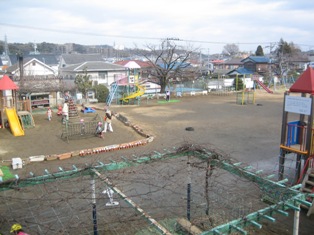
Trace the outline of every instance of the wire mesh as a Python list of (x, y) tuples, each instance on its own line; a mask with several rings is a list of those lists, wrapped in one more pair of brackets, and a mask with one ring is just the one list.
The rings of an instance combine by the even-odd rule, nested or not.
[[(188, 199), (187, 183), (191, 183), (190, 202), (190, 209), (191, 221), (203, 230), (208, 230), (220, 224), (225, 223), (230, 220), (242, 217), (265, 206), (260, 199), (261, 192), (257, 185), (249, 181), (233, 175), (219, 168), (215, 168), (210, 176), (206, 176), (207, 162), (195, 157), (180, 157), (180, 158), (157, 161), (135, 167), (131, 167), (120, 170), (102, 172), (105, 176), (131, 200), (153, 218), (162, 224), (166, 224), (168, 230), (175, 231), (175, 218), (186, 218), (188, 211), (187, 207)], [(1, 215), (1, 228), (7, 231), (13, 223), (20, 222), (28, 233), (33, 234), (93, 234), (91, 177), (82, 175), (76, 178), (64, 180), (57, 179), (52, 183), (45, 183), (41, 185), (6, 191), (0, 193), (2, 203), (0, 207)], [(157, 230), (142, 216), (122, 198), (115, 194), (112, 198), (120, 204), (116, 206), (106, 206), (109, 200), (108, 196), (102, 192), (109, 187), (100, 179), (96, 177), (96, 197), (98, 234), (158, 234)], [(188, 161), (191, 167), (188, 172)]]

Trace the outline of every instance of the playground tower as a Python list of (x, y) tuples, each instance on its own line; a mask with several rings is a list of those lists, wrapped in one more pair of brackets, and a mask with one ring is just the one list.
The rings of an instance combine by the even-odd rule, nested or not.
[(279, 167), (278, 177), (280, 181), (284, 178), (285, 170), (285, 163), (288, 157), (294, 156), (296, 162), (295, 167), (295, 177), (292, 183), (296, 184), (302, 182), (306, 174), (312, 174), (313, 165), (312, 160), (314, 156), (314, 138), (313, 125), (314, 103), (314, 69), (309, 67), (304, 72), (285, 94), (284, 97), (283, 108), (282, 123), (280, 147)]

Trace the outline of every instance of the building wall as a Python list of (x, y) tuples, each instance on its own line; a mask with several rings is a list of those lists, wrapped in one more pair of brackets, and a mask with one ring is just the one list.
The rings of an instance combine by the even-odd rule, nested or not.
[[(36, 61), (33, 61), (25, 65), (24, 66), (24, 70), (23, 72), (24, 76), (51, 76), (49, 75), (55, 76), (57, 75), (57, 71), (53, 70), (53, 69), (48, 67), (41, 64)], [(20, 74), (19, 69), (15, 74), (15, 76), (20, 76)]]
[[(116, 77), (123, 77), (127, 76), (127, 74), (125, 70), (120, 70), (122, 71), (107, 71), (106, 75), (104, 75), (103, 71), (100, 75), (99, 71), (91, 72), (87, 72), (87, 76), (88, 74), (90, 76), (90, 80), (92, 81), (94, 85), (97, 84), (102, 84), (110, 88), (110, 85), (114, 82)], [(85, 72), (83, 73), (63, 72), (62, 75), (65, 80), (71, 80), (74, 85), (74, 83), (75, 77), (78, 75), (85, 75)]]

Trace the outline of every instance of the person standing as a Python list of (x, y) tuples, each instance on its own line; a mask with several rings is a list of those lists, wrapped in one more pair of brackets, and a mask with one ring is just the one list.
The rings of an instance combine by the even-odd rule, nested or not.
[(112, 123), (111, 125), (112, 118), (112, 114), (108, 107), (105, 110), (104, 124), (104, 128), (103, 133), (106, 133), (107, 129), (108, 129), (109, 132), (113, 132)]
[(63, 117), (63, 121), (68, 121), (69, 119), (69, 109), (67, 101), (65, 101), (64, 105), (63, 103), (62, 113)]
[(84, 119), (80, 119), (81, 131), (81, 135), (85, 135), (85, 124)]
[(48, 107), (47, 114), (49, 122), (50, 121), (52, 120), (52, 111), (50, 107)]
[(169, 101), (170, 99), (170, 91), (168, 89), (166, 92), (166, 101)]

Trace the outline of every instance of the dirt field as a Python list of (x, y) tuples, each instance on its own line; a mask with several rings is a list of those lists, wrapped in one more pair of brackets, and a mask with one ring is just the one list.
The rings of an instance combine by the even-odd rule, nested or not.
[[(267, 173), (276, 173), (278, 161), (283, 99), (283, 93), (267, 94), (260, 90), (256, 95), (256, 105), (237, 105), (235, 95), (224, 96), (212, 95), (180, 98), (178, 102), (172, 102), (159, 104), (157, 100), (142, 100), (139, 106), (135, 105), (121, 106), (113, 104), (111, 108), (115, 113), (119, 113), (125, 116), (134, 124), (138, 124), (146, 133), (151, 134), (155, 137), (153, 142), (147, 145), (131, 149), (105, 153), (84, 158), (73, 158), (61, 161), (53, 161), (28, 164), (23, 169), (15, 171), (21, 178), (27, 176), (30, 171), (41, 175), (46, 168), (51, 172), (56, 171), (58, 167), (69, 168), (74, 164), (79, 167), (99, 161), (106, 163), (112, 160), (121, 160), (121, 156), (127, 157), (138, 156), (156, 151), (161, 152), (178, 147), (185, 143), (205, 145), (223, 152), (232, 159), (249, 164), (258, 169), (262, 169)], [(26, 158), (30, 156), (54, 154), (133, 141), (143, 138), (128, 127), (124, 125), (119, 121), (114, 119), (112, 124), (115, 132), (106, 134), (104, 140), (96, 137), (70, 139), (69, 143), (61, 139), (61, 119), (53, 113), (53, 120), (49, 122), (45, 114), (34, 114), (35, 128), (25, 130), (25, 136), (15, 138), (7, 129), (0, 129), (0, 159), (4, 162), (14, 157)], [(275, 224), (264, 229), (262, 234), (290, 234), (292, 234), (293, 219), (291, 211), (289, 218), (281, 216)], [(300, 223), (300, 234), (309, 234), (314, 230), (313, 218), (307, 218), (302, 211)], [(96, 104), (97, 108), (103, 108), (104, 104)], [(96, 111), (101, 116), (105, 115), (103, 111)], [(187, 131), (186, 127), (192, 127), (194, 131)], [(81, 114), (82, 118), (87, 114)]]

